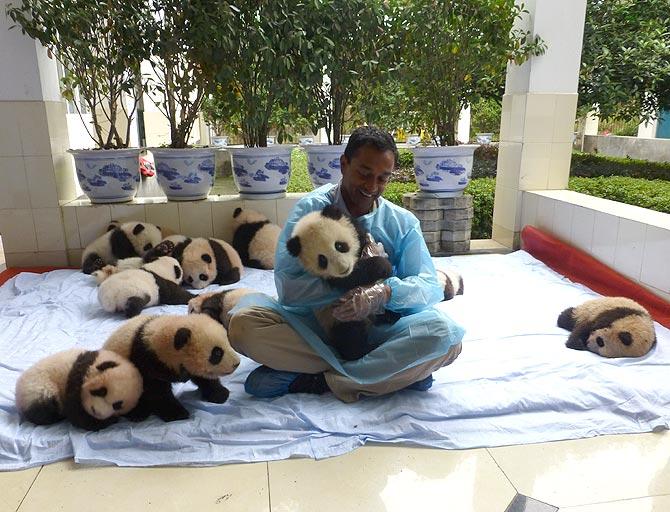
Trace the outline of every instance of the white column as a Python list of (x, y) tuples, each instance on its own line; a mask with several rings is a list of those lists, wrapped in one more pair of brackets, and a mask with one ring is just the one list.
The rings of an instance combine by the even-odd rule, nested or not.
[(457, 126), (457, 139), (460, 143), (467, 144), (469, 140), (470, 136), (471, 112), (470, 106), (468, 106), (462, 110), (460, 114), (459, 119)]
[(59, 200), (69, 200), (75, 197), (74, 174), (70, 155), (65, 153), (69, 146), (65, 104), (60, 97), (56, 63), (39, 43), (22, 34), (20, 28), (9, 29), (13, 23), (5, 14), (9, 1), (1, 0), (0, 5), (0, 61), (2, 68), (0, 75), (0, 228), (8, 267), (34, 265), (67, 265), (67, 259), (64, 232)]
[(656, 138), (656, 134), (658, 122), (659, 119), (653, 118), (648, 121), (640, 123), (638, 129), (637, 138)]
[(518, 248), (521, 225), (522, 192), (528, 190), (565, 189), (568, 182), (577, 100), (577, 91), (586, 5), (586, 0), (527, 0), (523, 2), (529, 12), (520, 23), (534, 35), (538, 35), (548, 44), (545, 55), (532, 58), (522, 65), (508, 64), (502, 113), (495, 202), (493, 220), (493, 239), (510, 248)]

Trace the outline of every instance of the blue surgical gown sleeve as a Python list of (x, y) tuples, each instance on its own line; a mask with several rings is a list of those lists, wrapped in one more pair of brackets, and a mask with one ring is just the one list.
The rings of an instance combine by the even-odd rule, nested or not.
[(437, 279), (435, 268), (421, 231), (419, 221), (408, 211), (399, 212), (395, 210), (393, 216), (401, 216), (400, 223), (397, 218), (391, 223), (389, 231), (396, 231), (395, 226), (407, 226), (394, 233), (388, 233), (393, 246), (391, 259), (395, 270), (395, 275), (384, 282), (391, 288), (391, 300), (386, 304), (386, 309), (406, 315), (416, 313), (443, 300), (443, 291)]
[(330, 304), (341, 296), (342, 292), (332, 288), (323, 279), (314, 276), (305, 271), (299, 260), (288, 252), (286, 244), (298, 220), (310, 212), (322, 209), (331, 202), (325, 194), (307, 196), (300, 200), (293, 209), (281, 232), (278, 242), (275, 258), (275, 269), (274, 273), (279, 302), (285, 306), (296, 308), (312, 309)]

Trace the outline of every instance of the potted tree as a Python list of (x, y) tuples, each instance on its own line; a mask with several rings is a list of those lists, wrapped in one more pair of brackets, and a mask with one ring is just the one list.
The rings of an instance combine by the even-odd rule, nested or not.
[(170, 146), (150, 149), (154, 157), (159, 184), (169, 200), (197, 200), (206, 198), (214, 183), (215, 171), (215, 148), (205, 147), (197, 148), (189, 147), (189, 138), (198, 116), (201, 105), (209, 85), (199, 58), (205, 54), (215, 24), (226, 24), (226, 17), (215, 20), (211, 17), (209, 2), (203, 1), (183, 2), (175, 0), (147, 0), (151, 15), (146, 32), (151, 52), (150, 63), (153, 74), (148, 83), (149, 96), (168, 121), (170, 128)]
[(393, 16), (398, 28), (401, 60), (400, 76), (407, 93), (411, 110), (417, 113), (417, 127), (430, 132), (433, 145), (413, 148), (417, 183), (422, 191), (438, 194), (445, 197), (461, 195), (469, 181), (474, 151), (479, 145), (457, 145), (456, 128), (461, 109), (481, 98), (499, 94), (506, 63), (511, 60), (519, 64), (531, 56), (544, 52), (544, 45), (540, 38), (534, 39), (529, 32), (515, 26), (515, 21), (527, 12), (513, 0), (455, 0), (448, 2), (437, 2), (433, 0), (399, 0)]
[(314, 124), (314, 132), (323, 127), (327, 136), (328, 144), (311, 144), (303, 146), (308, 158), (308, 168), (310, 179), (315, 187), (328, 183), (338, 183), (341, 177), (340, 158), (344, 150), (344, 127), (355, 99), (364, 87), (379, 80), (384, 67), (383, 60), (391, 46), (387, 28), (387, 17), (382, 0), (340, 0), (320, 3), (314, 11), (316, 21), (310, 25), (310, 37), (320, 52), (320, 60), (323, 65), (324, 80), (312, 83), (307, 111)]
[(285, 193), (290, 175), (291, 152), (294, 146), (283, 144), (268, 145), (272, 115), (280, 109), (295, 109), (310, 84), (322, 78), (321, 68), (310, 57), (311, 51), (306, 29), (312, 10), (297, 0), (240, 0), (235, 5), (213, 1), (209, 12), (215, 16), (229, 17), (230, 21), (225, 24), (217, 23), (218, 31), (209, 41), (216, 47), (213, 52), (206, 46), (197, 50), (203, 55), (197, 59), (215, 82), (223, 86), (215, 91), (219, 114), (233, 119), (238, 115), (244, 147), (228, 148), (232, 155), (234, 179), (241, 197), (253, 199), (282, 197)]
[(139, 101), (137, 92), (140, 81), (140, 63), (146, 55), (143, 30), (141, 0), (103, 3), (86, 0), (57, 0), (46, 2), (39, 0), (23, 0), (8, 6), (7, 13), (29, 36), (39, 41), (65, 68), (66, 73), (61, 82), (61, 92), (66, 99), (72, 100), (76, 89), (91, 118), (89, 127), (88, 116), (83, 114), (79, 102), (73, 102), (95, 146), (95, 150), (68, 150), (74, 157), (77, 177), (81, 188), (93, 203), (108, 203), (132, 200), (136, 193), (140, 182), (139, 157), (140, 149), (129, 149), (131, 123)]

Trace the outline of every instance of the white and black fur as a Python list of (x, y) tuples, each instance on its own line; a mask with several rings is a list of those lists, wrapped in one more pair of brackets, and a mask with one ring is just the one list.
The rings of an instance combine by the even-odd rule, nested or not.
[(160, 228), (152, 224), (141, 222), (128, 222), (120, 224), (112, 222), (108, 227), (108, 231), (92, 242), (86, 247), (82, 255), (82, 271), (88, 275), (108, 264), (114, 264), (120, 259), (142, 256), (161, 241), (162, 237)]
[(80, 349), (71, 349), (53, 354), (41, 360), (22, 373), (16, 384), (16, 403), (18, 411), (23, 418), (38, 425), (48, 425), (67, 418), (74, 426), (88, 430), (98, 430), (114, 423), (119, 415), (126, 414), (136, 406), (143, 390), (142, 379), (138, 369), (125, 358), (114, 352), (102, 350), (98, 351), (88, 351)]
[[(343, 291), (347, 291), (359, 286), (367, 286), (392, 276), (392, 265), (386, 257), (378, 256), (360, 259), (361, 253), (368, 240), (366, 231), (352, 218), (333, 205), (329, 205), (319, 212), (311, 212), (297, 222), (287, 244), (289, 253), (300, 260), (306, 270), (314, 275), (324, 278), (330, 285)], [(371, 322), (393, 323), (399, 318), (398, 314), (387, 310), (385, 314), (361, 321), (339, 322), (332, 318), (332, 305), (317, 313), (317, 317), (330, 336), (330, 342), (343, 359), (350, 360), (358, 359), (376, 348), (368, 339), (367, 332)]]
[(222, 285), (231, 284), (239, 281), (243, 272), (243, 266), (239, 255), (231, 245), (222, 240), (211, 238), (191, 238), (181, 235), (173, 235), (166, 238), (145, 256), (145, 259), (157, 255), (170, 255), (179, 261), (184, 274), (183, 281), (184, 285), (197, 289), (201, 289), (211, 284), (218, 284)]
[(563, 311), (558, 318), (557, 326), (572, 331), (566, 343), (567, 348), (590, 351), (605, 357), (640, 357), (647, 354), (656, 343), (656, 335), (653, 320), (646, 309), (633, 300), (623, 297), (604, 297), (587, 301), (579, 306), (569, 308)]
[(240, 256), (244, 266), (261, 269), (274, 269), (276, 249), (281, 230), (279, 226), (272, 224), (266, 216), (254, 210), (238, 208), (233, 212), (233, 246)]
[(190, 300), (188, 304), (188, 311), (190, 314), (195, 313), (203, 313), (218, 321), (227, 329), (229, 324), (229, 313), (237, 304), (241, 298), (249, 294), (258, 293), (258, 291), (248, 288), (235, 288), (218, 292), (202, 293)]
[(111, 313), (122, 312), (129, 318), (138, 315), (144, 308), (164, 304), (172, 305), (187, 304), (194, 296), (180, 286), (183, 274), (181, 267), (176, 259), (168, 256), (162, 256), (153, 261), (144, 264), (138, 269), (129, 269), (113, 273), (104, 280), (104, 273), (107, 267), (95, 272), (96, 279), (103, 279), (98, 288), (98, 299), (104, 310)]
[(454, 270), (450, 269), (444, 270), (436, 269), (438, 281), (443, 289), (443, 300), (446, 301), (453, 299), (457, 295), (462, 295), (464, 292), (464, 286), (462, 276)]
[(219, 377), (233, 372), (239, 365), (240, 359), (230, 346), (226, 331), (220, 323), (203, 314), (186, 315), (138, 316), (128, 321), (111, 335), (104, 345), (105, 349), (114, 351), (127, 358), (137, 366), (144, 380), (144, 392), (137, 406), (127, 417), (138, 422), (153, 413), (166, 422), (189, 418), (189, 413), (172, 393), (172, 383), (191, 381), (198, 386), (203, 399), (215, 403), (224, 403), (229, 395), (228, 390), (220, 384)]

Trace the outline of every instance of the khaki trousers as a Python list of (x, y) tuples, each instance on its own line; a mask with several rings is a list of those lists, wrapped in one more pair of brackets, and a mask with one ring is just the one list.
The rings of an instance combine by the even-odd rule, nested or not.
[(256, 306), (252, 306), (240, 310), (230, 318), (228, 334), (231, 345), (235, 350), (261, 364), (277, 370), (305, 373), (324, 373), (327, 384), (336, 397), (345, 402), (354, 402), (365, 396), (383, 395), (402, 389), (411, 384), (425, 378), (441, 367), (451, 364), (461, 352), (462, 344), (452, 346), (446, 355), (423, 363), (403, 371), (382, 382), (371, 384), (360, 384), (337, 372), (313, 350), (279, 313), (270, 309)]

